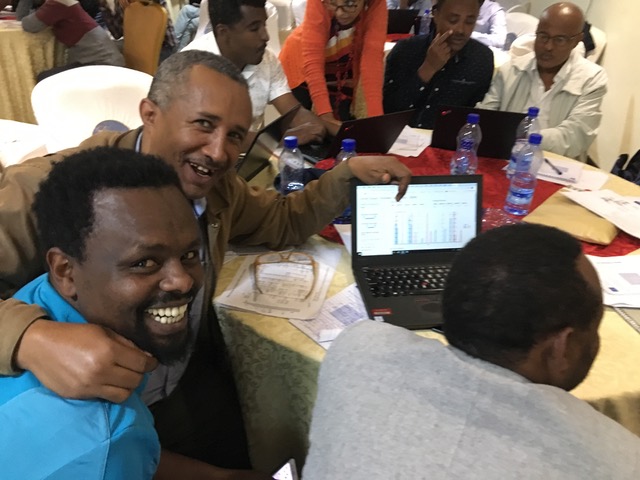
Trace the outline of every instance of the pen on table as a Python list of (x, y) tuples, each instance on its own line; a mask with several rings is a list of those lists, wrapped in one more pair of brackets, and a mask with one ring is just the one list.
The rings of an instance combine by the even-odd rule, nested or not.
[(558, 175), (562, 175), (563, 173), (559, 168), (552, 163), (545, 157), (544, 160), (544, 162), (552, 168)]

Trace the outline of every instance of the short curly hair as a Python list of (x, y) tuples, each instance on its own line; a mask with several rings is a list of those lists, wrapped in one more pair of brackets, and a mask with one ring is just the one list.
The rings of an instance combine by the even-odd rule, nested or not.
[(44, 252), (54, 247), (58, 247), (67, 254), (81, 262), (85, 260), (85, 241), (93, 229), (94, 219), (93, 199), (97, 193), (106, 189), (123, 189), (174, 186), (181, 191), (180, 181), (174, 169), (158, 157), (139, 153), (134, 151), (109, 147), (100, 147), (74, 153), (54, 165), (48, 176), (40, 185), (32, 207), (36, 218), (40, 244)]
[(578, 241), (566, 233), (554, 228), (538, 225), (521, 224), (492, 229), (470, 241), (455, 259), (447, 279), (443, 297), (444, 333), (449, 343), (471, 355), (504, 366), (514, 365), (523, 359), (535, 344), (547, 336), (568, 326), (583, 329), (589, 328), (603, 310), (601, 293), (594, 291), (577, 268), (577, 261), (582, 251)]

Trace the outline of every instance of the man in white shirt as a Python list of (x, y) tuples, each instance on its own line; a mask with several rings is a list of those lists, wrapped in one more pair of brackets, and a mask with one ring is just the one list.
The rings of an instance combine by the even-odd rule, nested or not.
[[(253, 119), (251, 130), (255, 132), (263, 126), (266, 104), (272, 104), (280, 114), (284, 114), (299, 104), (291, 92), (279, 60), (267, 47), (269, 36), (266, 29), (266, 21), (265, 0), (211, 0), (208, 7), (213, 31), (202, 36), (190, 43), (184, 50), (203, 50), (221, 55), (232, 61), (241, 71), (248, 83), (253, 109)], [(322, 141), (326, 133), (326, 129), (322, 121), (307, 109), (301, 107), (292, 122), (292, 127), (286, 134), (297, 135), (300, 144)]]
[(471, 37), (488, 46), (500, 49), (504, 49), (507, 34), (506, 17), (503, 7), (498, 2), (491, 0), (485, 0), (481, 6), (474, 30)]
[(583, 156), (595, 137), (602, 117), (601, 104), (607, 89), (607, 76), (602, 67), (585, 59), (574, 48), (583, 38), (584, 15), (578, 7), (568, 1), (549, 6), (541, 15), (534, 44), (534, 52), (513, 59), (502, 66), (494, 78), (490, 89), (478, 107), (487, 109), (526, 112), (529, 106), (537, 106), (540, 110), (539, 120), (543, 137), (542, 147), (546, 150), (571, 157)]

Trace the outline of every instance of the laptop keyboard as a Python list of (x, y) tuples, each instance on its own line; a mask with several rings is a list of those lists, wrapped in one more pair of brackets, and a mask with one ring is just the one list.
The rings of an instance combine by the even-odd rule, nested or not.
[(432, 265), (428, 266), (404, 267), (364, 267), (363, 270), (372, 296), (377, 297), (420, 295), (432, 294), (436, 291), (441, 291), (444, 287), (446, 277), (449, 271), (449, 265)]

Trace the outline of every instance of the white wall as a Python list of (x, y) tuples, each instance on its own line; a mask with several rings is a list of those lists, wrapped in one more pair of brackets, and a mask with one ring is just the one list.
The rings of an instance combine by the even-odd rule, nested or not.
[[(598, 136), (589, 151), (590, 156), (605, 170), (609, 170), (620, 153), (635, 153), (640, 147), (640, 64), (638, 60), (640, 56), (640, 27), (636, 21), (640, 16), (640, 0), (594, 0), (583, 2), (574, 2), (590, 4), (586, 12), (588, 21), (605, 32), (607, 36), (607, 45), (600, 63), (605, 69), (609, 78), (608, 91), (603, 102), (603, 117)], [(543, 7), (550, 3), (546, 0), (532, 0), (531, 13), (537, 16)]]

